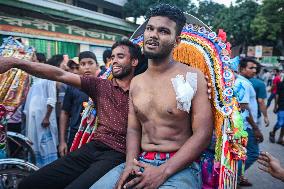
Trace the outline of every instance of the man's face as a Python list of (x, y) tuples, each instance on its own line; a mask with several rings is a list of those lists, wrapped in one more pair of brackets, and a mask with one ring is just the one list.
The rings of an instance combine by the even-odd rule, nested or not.
[(251, 78), (255, 76), (256, 74), (257, 66), (256, 64), (252, 62), (248, 62), (246, 67), (241, 70), (241, 74), (247, 78)]
[(146, 26), (144, 33), (144, 47), (143, 45), (144, 54), (150, 59), (158, 59), (167, 57), (170, 54), (176, 43), (177, 38), (176, 35), (176, 23), (168, 18), (166, 17), (159, 16), (155, 16), (150, 18)]
[(75, 74), (80, 74), (79, 65), (75, 63), (73, 63), (69, 66), (70, 72), (71, 72)]
[(131, 59), (131, 55), (130, 54), (129, 49), (127, 46), (121, 45), (112, 50), (112, 53), (111, 58), (113, 66), (112, 73), (114, 78), (121, 79), (129, 75), (131, 75), (130, 74), (132, 70), (132, 63), (133, 59)]
[(85, 75), (86, 76), (96, 76), (96, 72), (98, 69), (98, 65), (97, 65), (95, 60), (91, 58), (84, 58), (79, 62), (80, 66), (80, 70), (81, 74)]

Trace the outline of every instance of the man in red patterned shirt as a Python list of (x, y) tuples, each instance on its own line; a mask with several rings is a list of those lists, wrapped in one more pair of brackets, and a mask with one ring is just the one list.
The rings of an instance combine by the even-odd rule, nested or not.
[(92, 98), (97, 108), (97, 113), (99, 120), (98, 126), (93, 141), (83, 146), (79, 149), (56, 161), (42, 168), (23, 180), (19, 185), (19, 189), (40, 189), (69, 188), (79, 189), (88, 188), (101, 177), (115, 166), (125, 162), (126, 140), (129, 89), (131, 80), (134, 76), (135, 69), (138, 64), (138, 60), (141, 55), (141, 51), (139, 47), (126, 39), (116, 43), (112, 46), (113, 80), (105, 80), (90, 76), (80, 76), (63, 70), (59, 68), (44, 64), (39, 64), (13, 58), (8, 58), (0, 57), (0, 73), (3, 73), (12, 68), (18, 68), (38, 77), (61, 82), (80, 88), (85, 93)]

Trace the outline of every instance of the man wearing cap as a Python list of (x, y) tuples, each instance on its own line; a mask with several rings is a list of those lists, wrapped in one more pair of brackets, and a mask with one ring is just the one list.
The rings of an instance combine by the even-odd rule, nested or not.
[[(59, 133), (59, 145), (58, 150), (61, 157), (65, 156), (68, 152), (71, 146), (76, 133), (79, 127), (81, 119), (81, 114), (83, 110), (83, 103), (88, 101), (88, 96), (83, 92), (77, 88), (72, 86), (68, 86), (66, 93), (64, 97), (63, 106), (60, 114)], [(95, 54), (89, 51), (84, 51), (79, 54), (79, 58), (75, 56), (73, 59), (69, 60), (67, 64), (71, 72), (77, 74), (86, 76), (87, 75), (93, 76), (97, 76), (99, 72), (99, 66), (97, 62)], [(66, 131), (69, 126), (69, 135), (70, 136), (66, 137)], [(66, 143), (66, 138), (68, 139)]]
[(77, 74), (79, 74), (79, 58), (77, 57), (75, 57), (73, 58), (69, 60), (68, 59), (67, 65), (69, 69), (70, 72)]

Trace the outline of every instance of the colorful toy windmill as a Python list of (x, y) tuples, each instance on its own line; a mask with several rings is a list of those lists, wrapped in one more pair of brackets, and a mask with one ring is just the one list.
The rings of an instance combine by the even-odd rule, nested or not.
[[(238, 162), (246, 160), (246, 150), (247, 134), (243, 129), (243, 121), (241, 116), (238, 101), (237, 103), (236, 93), (233, 89), (235, 80), (234, 73), (231, 69), (230, 48), (230, 43), (226, 42), (226, 33), (220, 30), (218, 35), (210, 30), (206, 25), (196, 18), (190, 15), (186, 15), (187, 19), (187, 23), (182, 30), (181, 38), (181, 42), (175, 49), (173, 53), (173, 60), (183, 63), (199, 69), (208, 76), (211, 83), (213, 83), (212, 90), (212, 110), (214, 114), (214, 134), (211, 147), (215, 152), (212, 156), (204, 154), (203, 161), (203, 188), (218, 188), (222, 189), (228, 188), (232, 189), (237, 187), (237, 182)], [(134, 43), (143, 46), (143, 34), (146, 23), (143, 23), (136, 31), (131, 38)]]

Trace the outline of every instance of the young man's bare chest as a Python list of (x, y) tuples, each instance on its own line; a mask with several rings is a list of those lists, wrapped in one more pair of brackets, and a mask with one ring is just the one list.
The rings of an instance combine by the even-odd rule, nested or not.
[(155, 120), (161, 118), (169, 118), (174, 117), (175, 119), (180, 116), (184, 116), (184, 113), (177, 109), (176, 97), (170, 77), (165, 79), (153, 80), (152, 81), (148, 78), (142, 79), (144, 80), (134, 87), (134, 89), (132, 92), (132, 97), (135, 110), (140, 121), (145, 121), (154, 119)]

